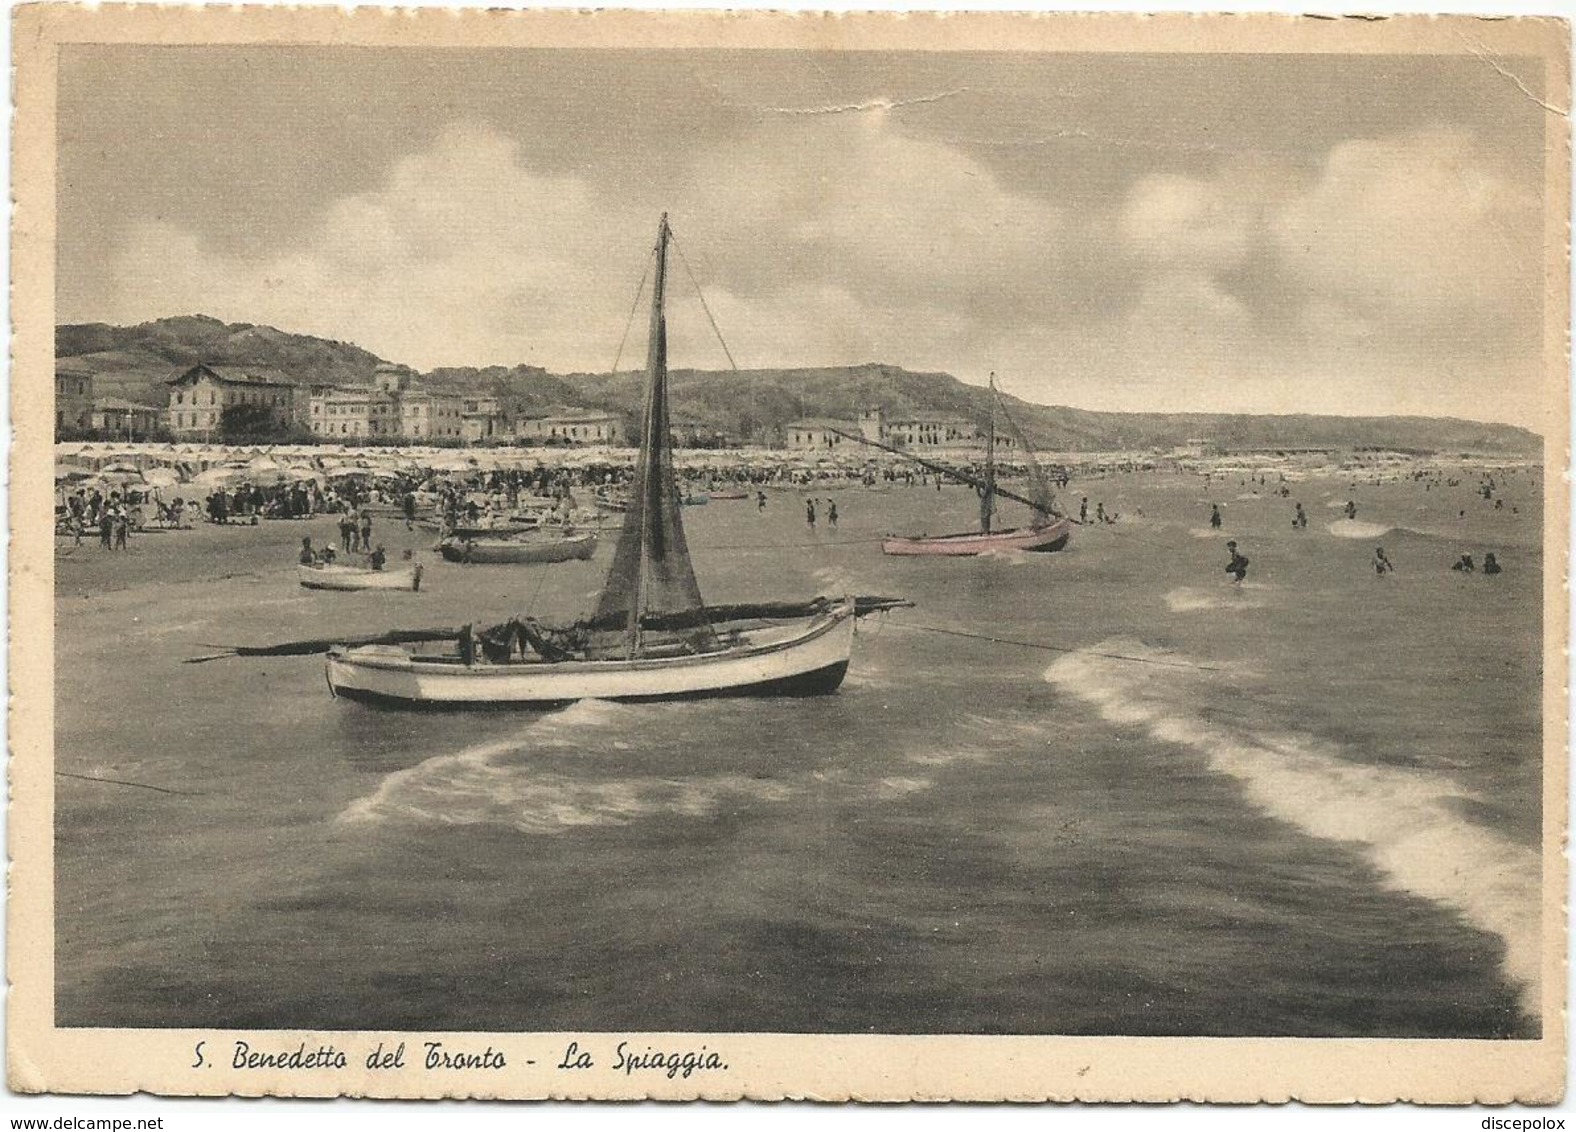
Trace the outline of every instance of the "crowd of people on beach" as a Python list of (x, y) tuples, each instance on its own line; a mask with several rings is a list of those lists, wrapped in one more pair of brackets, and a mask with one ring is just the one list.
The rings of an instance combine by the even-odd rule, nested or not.
[[(528, 509), (542, 521), (569, 524), (580, 512), (575, 492), (590, 493), (586, 501), (616, 510), (627, 496), (634, 472), (631, 464), (611, 461), (568, 465), (437, 471), (412, 465), (397, 469), (302, 476), (287, 482), (242, 482), (202, 489), (199, 481), (169, 488), (136, 484), (68, 489), (57, 496), (57, 529), (79, 546), (94, 532), (104, 549), (125, 549), (130, 539), (150, 522), (166, 529), (186, 529), (194, 516), (219, 526), (337, 515), (339, 542), (314, 549), (303, 539), (301, 564), (321, 564), (347, 554), (363, 555), (378, 568), (387, 551), (373, 540), (374, 510), (403, 519), (408, 531), (430, 518), (442, 534)], [(777, 464), (746, 463), (686, 471), (678, 488), (682, 502), (704, 502), (707, 491), (725, 493), (723, 498), (754, 498), (758, 512), (767, 509), (766, 488), (941, 487), (950, 478), (923, 466), (892, 464), (803, 466), (785, 462)], [(807, 528), (837, 530), (841, 516), (839, 501), (831, 495), (809, 494), (802, 499)], [(1410, 479), (1428, 492), (1467, 485), (1463, 476), (1432, 466), (1387, 474), (1387, 479)], [(1121, 517), (1102, 500), (1081, 496), (1076, 513), (1080, 525), (1113, 526)], [(1502, 480), (1515, 470), (1480, 473), (1472, 492), (1497, 510), (1506, 508)], [(1450, 567), (1459, 574), (1499, 575), (1504, 570), (1496, 552), (1486, 552), (1480, 566), (1472, 553), (1461, 553)], [(1242, 585), (1251, 565), (1238, 537), (1228, 542), (1225, 570), (1234, 585)], [(1292, 492), (1285, 473), (1259, 472), (1237, 477), (1288, 499)], [(1396, 574), (1396, 564), (1384, 547), (1376, 546), (1371, 561), (1376, 578)], [(1301, 533), (1309, 528), (1309, 515), (1300, 500), (1294, 501), (1290, 526)], [(1222, 504), (1211, 502), (1207, 521), (1212, 531), (1221, 531), (1227, 522)], [(1348, 523), (1358, 519), (1356, 492), (1340, 508)], [(1070, 480), (1067, 468), (1057, 468), (1049, 477), (1065, 490)], [(1205, 483), (1230, 482), (1220, 471), (1203, 471)], [(1095, 478), (1140, 467), (1100, 467)], [(979, 468), (959, 466), (965, 476), (983, 474)]]

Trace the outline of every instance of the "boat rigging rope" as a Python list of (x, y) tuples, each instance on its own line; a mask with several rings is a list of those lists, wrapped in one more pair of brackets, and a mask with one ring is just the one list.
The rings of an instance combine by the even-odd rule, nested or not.
[(680, 261), (696, 292), (701, 306), (734, 372), (740, 371), (711, 311), (698, 282), (676, 238), (670, 234), (670, 242), (678, 252)]
[(648, 259), (637, 289), (612, 368), (609, 373), (616, 376), (625, 346), (634, 320), (651, 266), (656, 254), (655, 249)]
[(1225, 671), (1222, 667), (1174, 660), (1169, 660), (1103, 652), (993, 636), (934, 626), (916, 624), (900, 621), (892, 621), (893, 627), (927, 632), (1043, 651), (1071, 654), (1082, 654), (1096, 657), (1149, 664), (1159, 666), (1184, 668), (1207, 671)]

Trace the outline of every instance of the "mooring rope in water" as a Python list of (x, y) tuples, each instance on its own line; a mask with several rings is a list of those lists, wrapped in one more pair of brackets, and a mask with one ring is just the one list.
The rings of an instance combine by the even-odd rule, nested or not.
[(145, 783), (106, 777), (102, 777), (55, 770), (54, 773), (58, 776), (95, 782), (121, 785), (145, 789), (167, 794), (187, 796), (198, 796), (203, 792), (187, 791), (157, 786)]
[(1088, 649), (1053, 645), (1040, 642), (1026, 641), (933, 626), (894, 621), (896, 627), (1037, 650), (1068, 654), (1081, 654), (1095, 657), (1170, 667), (1185, 668), (1206, 671), (1226, 671), (1218, 666), (1197, 664), (1191, 662), (1095, 651)]

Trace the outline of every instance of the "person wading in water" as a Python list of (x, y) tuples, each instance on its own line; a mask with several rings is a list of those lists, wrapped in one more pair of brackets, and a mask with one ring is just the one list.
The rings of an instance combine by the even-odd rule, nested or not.
[(1230, 553), (1230, 560), (1224, 570), (1233, 576), (1233, 585), (1240, 585), (1245, 578), (1249, 564), (1249, 559), (1241, 554), (1237, 550), (1238, 544), (1234, 541), (1228, 541), (1227, 548)]

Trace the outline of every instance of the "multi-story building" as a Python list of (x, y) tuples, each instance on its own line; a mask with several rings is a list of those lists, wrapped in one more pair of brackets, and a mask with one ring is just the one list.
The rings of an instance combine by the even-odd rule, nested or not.
[(466, 396), (463, 400), (461, 419), (461, 434), (467, 442), (487, 441), (501, 436), (505, 430), (505, 422), (502, 417), (498, 398), (481, 394), (480, 396)]
[(372, 387), (338, 387), (316, 394), (311, 398), (309, 428), (318, 435), (342, 439), (358, 439), (400, 436), (401, 422), (399, 399), (382, 388)]
[(459, 439), (462, 435), (463, 398), (459, 394), (441, 391), (408, 390), (399, 394), (399, 434), (412, 439)]
[(55, 424), (57, 431), (69, 428), (85, 429), (92, 427), (92, 419), (94, 395), (94, 379), (92, 371), (57, 365), (55, 376)]
[(169, 380), (170, 390), (166, 413), (169, 431), (177, 437), (210, 439), (220, 433), (225, 409), (242, 405), (257, 406), (282, 429), (296, 422), (306, 399), (298, 406), (296, 386), (277, 371), (213, 366), (198, 364)]

